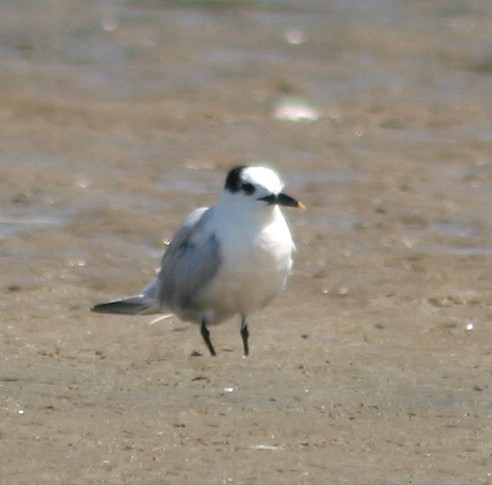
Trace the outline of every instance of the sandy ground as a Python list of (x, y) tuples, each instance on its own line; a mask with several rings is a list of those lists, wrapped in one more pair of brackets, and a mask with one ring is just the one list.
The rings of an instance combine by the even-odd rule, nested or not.
[[(0, 483), (257, 484), (467, 485), (492, 483), (492, 329), (491, 119), (492, 115), (491, 77), (492, 7), (489, 2), (267, 2), (126, 2), (4, 2), (0, 25), (0, 260), (1, 264)], [(251, 357), (243, 359), (237, 321), (212, 329), (218, 358), (208, 356), (196, 327), (173, 318), (150, 325), (151, 318), (103, 316), (88, 312), (93, 303), (135, 292), (151, 280), (165, 241), (192, 207), (213, 203), (230, 166), (261, 159), (280, 170), (290, 192), (308, 205), (308, 210), (287, 213), (298, 245), (294, 272), (284, 293), (267, 309), (251, 318)]]

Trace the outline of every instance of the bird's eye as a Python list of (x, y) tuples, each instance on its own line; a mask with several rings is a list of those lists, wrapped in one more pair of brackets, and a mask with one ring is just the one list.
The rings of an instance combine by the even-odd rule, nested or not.
[(241, 184), (241, 189), (246, 195), (250, 195), (254, 193), (255, 192), (255, 188), (253, 184), (249, 183), (245, 183)]

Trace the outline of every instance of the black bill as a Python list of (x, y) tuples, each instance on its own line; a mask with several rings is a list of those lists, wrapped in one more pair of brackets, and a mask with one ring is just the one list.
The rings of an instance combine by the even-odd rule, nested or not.
[(262, 200), (268, 203), (268, 205), (279, 205), (289, 207), (301, 208), (303, 209), (306, 207), (302, 203), (290, 196), (283, 193), (277, 194), (271, 194), (267, 196), (259, 198), (258, 200)]

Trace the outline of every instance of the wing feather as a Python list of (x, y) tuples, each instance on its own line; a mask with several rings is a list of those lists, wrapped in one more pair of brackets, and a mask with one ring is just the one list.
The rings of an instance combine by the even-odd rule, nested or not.
[(185, 220), (176, 233), (162, 258), (160, 272), (158, 277), (159, 287), (158, 294), (161, 305), (167, 305), (181, 318), (194, 321), (198, 321), (203, 310), (199, 301), (200, 292), (210, 283), (220, 267), (220, 251), (219, 244), (213, 229), (214, 207), (196, 209)]

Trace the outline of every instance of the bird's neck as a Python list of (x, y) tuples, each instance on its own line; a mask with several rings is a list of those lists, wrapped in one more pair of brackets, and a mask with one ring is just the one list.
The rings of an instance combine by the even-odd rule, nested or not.
[(230, 220), (232, 222), (239, 224), (267, 224), (276, 218), (281, 213), (277, 205), (268, 206), (262, 206), (253, 202), (245, 201), (224, 192), (217, 206), (217, 215), (221, 218)]

